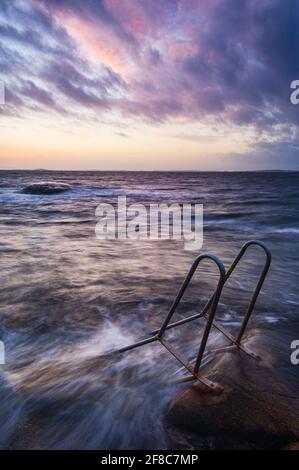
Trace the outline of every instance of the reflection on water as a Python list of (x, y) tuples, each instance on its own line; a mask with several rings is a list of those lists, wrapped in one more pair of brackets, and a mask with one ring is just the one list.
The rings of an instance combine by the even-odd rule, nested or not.
[[(1, 230), (1, 339), (5, 342), (7, 363), (1, 375), (0, 447), (38, 448), (166, 448), (170, 445), (163, 418), (167, 405), (179, 386), (171, 383), (180, 366), (157, 343), (112, 359), (98, 357), (105, 351), (125, 345), (145, 335), (160, 325), (196, 253), (183, 251), (183, 243), (171, 241), (112, 241), (108, 242), (97, 240), (94, 235), (96, 220), (94, 212), (99, 202), (114, 202), (117, 195), (127, 195), (129, 202), (195, 202), (204, 204), (204, 251), (214, 252), (228, 266), (244, 242), (252, 238), (257, 238), (267, 243), (273, 255), (271, 270), (257, 305), (251, 326), (261, 326), (266, 322), (276, 328), (298, 313), (298, 258), (299, 204), (298, 173), (58, 173), (0, 172)], [(227, 327), (232, 329), (239, 325), (262, 261), (253, 248), (223, 291), (218, 316)], [(177, 318), (195, 313), (205, 303), (217, 282), (215, 267), (206, 262), (195, 276), (177, 313)], [(192, 358), (199, 344), (202, 321), (198, 321), (167, 332), (168, 337), (179, 349)], [(69, 193), (47, 196), (22, 194), (19, 189), (29, 182), (48, 179), (69, 183), (74, 187)], [(210, 339), (211, 343), (223, 341), (215, 330)], [(213, 359), (207, 354), (205, 362)]]

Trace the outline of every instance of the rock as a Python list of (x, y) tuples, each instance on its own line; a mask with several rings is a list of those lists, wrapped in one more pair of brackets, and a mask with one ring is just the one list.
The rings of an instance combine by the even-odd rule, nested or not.
[(250, 340), (250, 348), (262, 356), (262, 361), (258, 362), (239, 351), (227, 352), (218, 357), (205, 372), (208, 377), (224, 386), (224, 392), (218, 395), (210, 392), (203, 388), (198, 382), (182, 390), (172, 401), (168, 410), (167, 419), (168, 426), (178, 428), (188, 433), (192, 432), (197, 448), (208, 438), (212, 436), (214, 448), (282, 448), (299, 440), (299, 376), (298, 371), (290, 362), (290, 343), (294, 336), (294, 332), (299, 330), (298, 324), (283, 331), (265, 330), (252, 332)]
[(283, 448), (282, 450), (299, 450), (299, 442), (293, 442), (295, 443), (291, 443), (284, 447)]
[(25, 193), (32, 194), (37, 194), (48, 195), (55, 194), (71, 190), (72, 188), (69, 184), (57, 182), (38, 182), (34, 183), (30, 183), (32, 184), (25, 186), (22, 191)]

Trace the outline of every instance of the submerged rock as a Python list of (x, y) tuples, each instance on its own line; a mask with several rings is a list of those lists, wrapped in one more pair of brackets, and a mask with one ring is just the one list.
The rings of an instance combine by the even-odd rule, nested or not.
[(290, 364), (290, 342), (298, 328), (298, 323), (291, 328), (278, 331), (268, 330), (253, 332), (250, 341), (250, 348), (262, 356), (262, 361), (258, 362), (239, 351), (227, 352), (220, 357), (216, 358), (211, 367), (205, 371), (209, 378), (223, 385), (224, 389), (223, 393), (217, 395), (209, 392), (197, 383), (184, 389), (174, 397), (167, 412), (167, 422), (171, 432), (172, 427), (179, 429), (187, 435), (191, 432), (193, 444), (200, 449), (208, 441), (212, 448), (228, 448), (243, 449), (258, 448), (263, 449), (282, 448), (299, 440), (299, 375), (295, 367)]
[(299, 442), (297, 442), (289, 444), (282, 449), (283, 450), (299, 450)]
[(72, 188), (69, 184), (57, 182), (35, 182), (37, 183), (32, 183), (23, 188), (22, 192), (30, 194), (37, 194), (48, 195), (55, 194), (71, 190)]

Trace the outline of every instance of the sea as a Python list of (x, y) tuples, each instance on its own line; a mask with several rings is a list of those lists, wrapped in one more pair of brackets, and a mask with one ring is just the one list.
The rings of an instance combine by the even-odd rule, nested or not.
[[(298, 317), (299, 293), (299, 172), (278, 171), (244, 172), (109, 172), (42, 171), (0, 171), (1, 254), (0, 337), (5, 349), (5, 364), (0, 366), (0, 447), (18, 449), (167, 449), (173, 446), (166, 419), (169, 403), (184, 385), (176, 383), (176, 379), (185, 373), (181, 366), (157, 341), (122, 355), (102, 356), (107, 352), (124, 346), (146, 337), (161, 325), (194, 259), (201, 253), (213, 253), (228, 268), (245, 242), (260, 239), (272, 253), (272, 263), (248, 326), (248, 330), (279, 329)], [(186, 250), (182, 240), (98, 239), (95, 232), (98, 219), (95, 213), (97, 206), (103, 203), (116, 205), (118, 196), (126, 196), (128, 204), (203, 204), (203, 245), (196, 250)], [(265, 260), (263, 250), (252, 245), (223, 289), (216, 315), (222, 326), (233, 332), (238, 330)], [(199, 312), (213, 293), (219, 276), (216, 266), (207, 260), (200, 264), (174, 316), (174, 321)], [(195, 357), (202, 337), (204, 319), (199, 319), (167, 331), (167, 339), (191, 360)], [(59, 194), (41, 195), (24, 193), (23, 188), (32, 183), (51, 181), (70, 184), (71, 190)], [(223, 342), (220, 332), (212, 329), (202, 366), (213, 361), (212, 347)], [(188, 447), (188, 438), (182, 445)]]

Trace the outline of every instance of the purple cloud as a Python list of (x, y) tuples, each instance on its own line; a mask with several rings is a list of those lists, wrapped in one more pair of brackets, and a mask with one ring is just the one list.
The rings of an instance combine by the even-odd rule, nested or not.
[(26, 116), (26, 106), (31, 110), (30, 100), (38, 103), (41, 110), (67, 113), (74, 107), (87, 111), (112, 109), (135, 118), (163, 122), (179, 117), (194, 120), (208, 118), (241, 126), (252, 125), (261, 131), (282, 125), (297, 125), (299, 112), (289, 102), (289, 83), (299, 76), (298, 32), (299, 6), (295, 0), (266, 0), (262, 2), (255, 0), (166, 0), (162, 2), (151, 0), (71, 0), (29, 0), (25, 5), (15, 0), (1, 0), (0, 33), (4, 42), (0, 51), (1, 77), (18, 97), (12, 105)]

